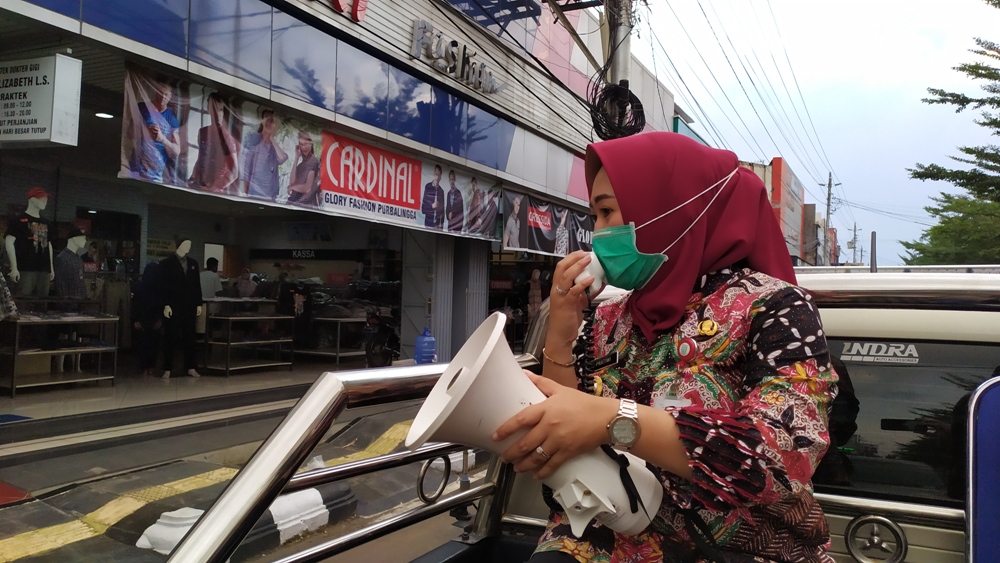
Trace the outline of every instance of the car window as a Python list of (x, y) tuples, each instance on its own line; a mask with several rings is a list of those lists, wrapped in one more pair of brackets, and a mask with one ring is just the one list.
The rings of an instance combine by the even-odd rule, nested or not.
[(865, 496), (890, 500), (926, 503), (963, 508), (966, 490), (964, 474), (966, 425), (969, 396), (977, 386), (996, 372), (1000, 363), (1000, 346), (933, 342), (909, 342), (829, 338), (830, 349), (842, 378), (841, 391), (831, 410), (830, 425), (833, 444), (814, 475), (817, 492)]

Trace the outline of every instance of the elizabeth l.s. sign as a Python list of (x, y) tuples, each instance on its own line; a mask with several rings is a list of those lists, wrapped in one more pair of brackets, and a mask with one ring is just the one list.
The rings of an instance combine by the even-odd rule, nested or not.
[(0, 147), (9, 148), (20, 146), (43, 146), (51, 144), (76, 146), (78, 137), (82, 70), (82, 61), (63, 55), (56, 55), (42, 58), (0, 62)]

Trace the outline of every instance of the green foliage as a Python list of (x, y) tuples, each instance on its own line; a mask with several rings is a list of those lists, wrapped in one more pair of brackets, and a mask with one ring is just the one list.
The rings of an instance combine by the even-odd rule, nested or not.
[[(913, 179), (947, 182), (965, 190), (969, 195), (958, 196), (942, 193), (939, 198), (933, 198), (936, 205), (925, 208), (939, 223), (925, 231), (918, 241), (902, 243), (907, 252), (904, 261), (908, 264), (985, 264), (1000, 263), (1000, 145), (989, 145), (957, 147), (961, 154), (949, 158), (963, 166), (952, 168), (936, 164), (917, 164), (908, 171)], [(989, 64), (1000, 59), (1000, 45), (978, 37), (975, 41), (978, 48), (970, 50), (985, 61), (962, 64), (954, 69), (981, 83), (982, 95), (977, 97), (933, 88), (927, 90), (933, 96), (922, 101), (932, 105), (941, 104), (954, 106), (957, 113), (970, 109), (982, 112), (975, 123), (987, 129), (993, 136), (1000, 136), (1000, 67)], [(1000, 8), (1000, 0), (983, 0), (990, 6)]]
[(940, 197), (932, 198), (936, 205), (925, 207), (926, 211), (937, 219), (938, 224), (926, 230), (918, 241), (901, 243), (907, 251), (904, 261), (909, 265), (976, 264), (1000, 264), (1000, 203), (968, 196), (959, 196), (941, 193)]

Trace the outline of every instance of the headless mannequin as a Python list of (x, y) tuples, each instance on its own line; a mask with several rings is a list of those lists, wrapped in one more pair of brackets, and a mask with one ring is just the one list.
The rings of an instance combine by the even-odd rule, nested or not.
[[(85, 235), (70, 237), (67, 241), (67, 249), (75, 254), (79, 254), (81, 249), (85, 248), (87, 244), (87, 239)], [(65, 355), (60, 355), (55, 357), (56, 367), (57, 372), (64, 372)], [(73, 369), (76, 373), (81, 373), (80, 360), (81, 356), (78, 354), (72, 355)], [(60, 340), (65, 336), (72, 340), (76, 340), (76, 333), (72, 332), (67, 335), (60, 336)], [(58, 294), (58, 285), (57, 292)]]
[[(201, 377), (194, 367), (194, 339), (195, 319), (201, 315), (202, 307), (199, 303), (192, 311), (175, 311), (168, 298), (163, 310), (163, 315), (165, 320), (164, 355), (164, 363), (165, 367), (162, 379), (169, 379), (173, 360), (172, 356), (175, 350), (178, 331), (183, 342), (187, 374), (193, 377)], [(190, 240), (184, 240), (178, 245), (175, 255), (182, 268), (180, 281), (169, 277), (169, 271), (161, 271), (161, 278), (167, 284), (183, 284), (186, 273), (193, 265), (194, 273), (194, 288), (185, 288), (167, 287), (160, 291), (167, 292), (173, 290), (182, 292), (187, 289), (189, 294), (201, 303), (201, 292), (196, 263), (187, 258), (192, 244)], [(160, 270), (168, 270), (169, 266), (163, 266)], [(163, 261), (162, 266), (174, 256)]]
[[(5, 243), (6, 249), (11, 265), (10, 279), (15, 283), (19, 283), (21, 279), (21, 273), (18, 268), (17, 258), (15, 250), (15, 243), (18, 238), (13, 235), (8, 234), (5, 238)], [(28, 205), (25, 213), (30, 216), (36, 218), (40, 218), (40, 213), (47, 207), (48, 197), (32, 197), (28, 199)], [(54, 280), (53, 253), (50, 241), (48, 244), (49, 268), (49, 281)]]

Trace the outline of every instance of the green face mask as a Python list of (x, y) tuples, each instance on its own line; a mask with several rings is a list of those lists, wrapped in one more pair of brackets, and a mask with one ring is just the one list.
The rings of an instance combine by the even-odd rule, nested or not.
[(650, 280), (667, 258), (665, 254), (646, 254), (639, 252), (636, 246), (635, 224), (631, 223), (627, 225), (615, 226), (595, 231), (592, 239), (593, 251), (604, 269), (607, 282), (612, 285), (625, 290), (632, 290), (641, 288)]
[[(738, 167), (724, 178), (698, 194), (674, 208), (646, 222), (638, 227), (633, 223), (605, 228), (594, 232), (592, 239), (593, 251), (604, 270), (606, 279), (609, 284), (625, 290), (634, 290), (642, 288), (668, 259), (666, 253), (700, 220), (722, 192), (732, 177), (739, 171)], [(668, 246), (659, 254), (646, 254), (639, 251), (636, 245), (636, 230), (657, 221), (674, 212), (714, 189), (721, 184), (718, 191), (691, 224)]]

